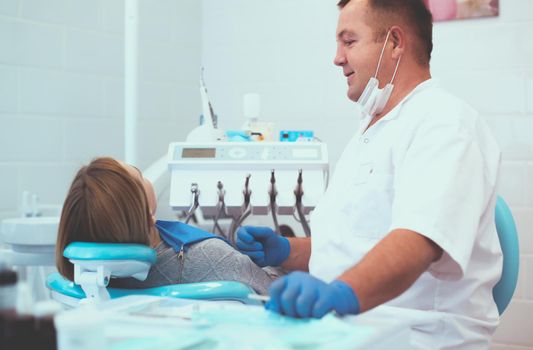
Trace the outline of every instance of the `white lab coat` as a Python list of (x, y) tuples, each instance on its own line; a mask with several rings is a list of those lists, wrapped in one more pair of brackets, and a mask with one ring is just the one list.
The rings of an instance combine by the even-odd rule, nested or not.
[(494, 212), (500, 155), (499, 149), (487, 126), (474, 110), (465, 103), (442, 90), (434, 80), (428, 80), (420, 85), (395, 108), (365, 132), (371, 118), (363, 117), (359, 131), (349, 142), (340, 159), (325, 195), (311, 216), (312, 252), (309, 266), (311, 274), (327, 281), (331, 281), (361, 260), (366, 253), (392, 230), (400, 228), (412, 230), (429, 238), (439, 245), (444, 252), (441, 259), (433, 264), (405, 293), (387, 304), (395, 306), (437, 312), (445, 315), (448, 321), (438, 325), (429, 325), (415, 333), (415, 341), (431, 348), (475, 349), (487, 348), (492, 334), (499, 321), (498, 311), (492, 297), (492, 288), (499, 279), (502, 267), (502, 255), (494, 223)]

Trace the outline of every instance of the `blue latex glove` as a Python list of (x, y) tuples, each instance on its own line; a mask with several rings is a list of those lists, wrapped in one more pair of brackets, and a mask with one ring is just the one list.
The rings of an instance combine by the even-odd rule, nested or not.
[(288, 239), (278, 235), (271, 229), (267, 227), (258, 227), (246, 226), (240, 228), (237, 232), (237, 239), (236, 244), (239, 250), (244, 254), (248, 255), (257, 265), (262, 267), (269, 266), (279, 266), (287, 259), (290, 253), (290, 244)]
[(344, 282), (336, 280), (328, 284), (323, 281), (304, 272), (294, 272), (273, 282), (269, 288), (270, 300), (265, 307), (269, 310), (292, 317), (307, 318), (311, 317), (316, 318), (320, 318), (329, 312), (335, 310), (339, 315), (354, 314), (358, 314), (360, 309), (359, 301), (353, 289)]

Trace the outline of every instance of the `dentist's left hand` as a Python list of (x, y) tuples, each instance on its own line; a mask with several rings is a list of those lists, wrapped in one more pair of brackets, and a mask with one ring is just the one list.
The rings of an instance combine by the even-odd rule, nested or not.
[(240, 228), (237, 232), (237, 238), (236, 245), (240, 252), (247, 255), (260, 267), (271, 266), (279, 266), (289, 257), (291, 248), (290, 243), (288, 239), (277, 234), (271, 229), (267, 227), (260, 227), (246, 226)]
[(265, 307), (269, 310), (292, 317), (305, 318), (320, 318), (331, 311), (336, 311), (338, 315), (354, 314), (358, 314), (360, 309), (359, 301), (354, 291), (349, 285), (342, 281), (336, 280), (328, 284), (323, 281), (304, 272), (294, 272), (273, 282), (269, 288), (270, 300)]

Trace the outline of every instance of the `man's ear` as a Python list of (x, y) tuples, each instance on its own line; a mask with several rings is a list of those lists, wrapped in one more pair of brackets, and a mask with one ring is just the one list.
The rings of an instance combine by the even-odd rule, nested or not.
[(390, 32), (391, 41), (393, 44), (393, 52), (392, 54), (394, 59), (397, 59), (403, 55), (405, 50), (405, 40), (406, 42), (405, 31), (399, 26), (395, 26), (391, 27)]

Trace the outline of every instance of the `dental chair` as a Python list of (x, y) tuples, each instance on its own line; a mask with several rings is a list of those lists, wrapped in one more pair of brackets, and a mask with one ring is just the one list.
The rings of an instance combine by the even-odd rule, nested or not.
[[(75, 306), (82, 300), (96, 302), (134, 294), (163, 296), (209, 300), (230, 300), (237, 301), (247, 304), (257, 304), (261, 302), (249, 299), (247, 295), (255, 293), (250, 287), (238, 282), (224, 281), (169, 285), (160, 287), (144, 289), (123, 289), (107, 288), (111, 278), (133, 277), (141, 281), (146, 279), (150, 267), (156, 260), (156, 254), (154, 250), (144, 245), (124, 244), (75, 242), (70, 244), (64, 251), (64, 256), (74, 264), (74, 282), (65, 279), (58, 273), (49, 275), (46, 283), (51, 292), (53, 298), (69, 306)], [(493, 297), (496, 303), (500, 316), (505, 311), (514, 293), (518, 279), (519, 263), (519, 247), (517, 230), (510, 210), (503, 198), (497, 197), (495, 216), (496, 227), (503, 255), (503, 263), (502, 276), (493, 289)]]
[(504, 311), (507, 307), (514, 293), (518, 279), (519, 265), (519, 247), (518, 236), (514, 220), (510, 210), (503, 198), (498, 196), (496, 204), (495, 215), (496, 227), (503, 255), (503, 266), (501, 278), (493, 289), (493, 297), (496, 303), (500, 316)]
[(144, 289), (127, 289), (107, 288), (111, 278), (121, 278), (132, 277), (141, 281), (146, 279), (151, 266), (156, 260), (156, 252), (151, 248), (144, 245), (131, 244), (72, 242), (64, 251), (63, 255), (74, 264), (74, 282), (67, 280), (58, 273), (54, 273), (48, 276), (46, 284), (51, 291), (52, 298), (70, 307), (74, 307), (81, 303), (99, 302), (130, 295), (145, 295), (207, 300), (216, 300), (235, 301), (246, 304), (260, 304), (259, 301), (249, 299), (248, 294), (256, 294), (252, 288), (242, 283), (233, 281), (219, 281), (170, 285)]

